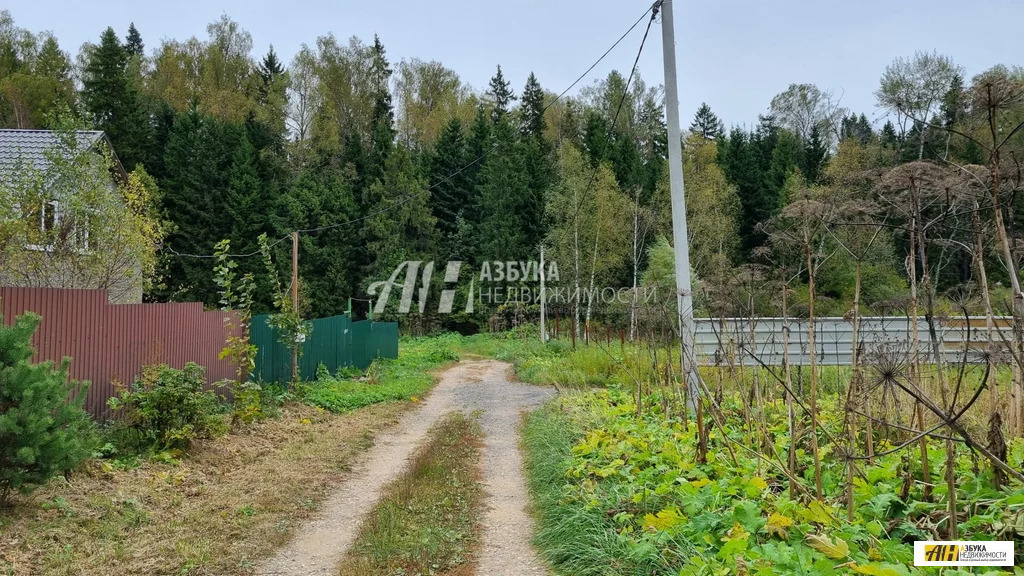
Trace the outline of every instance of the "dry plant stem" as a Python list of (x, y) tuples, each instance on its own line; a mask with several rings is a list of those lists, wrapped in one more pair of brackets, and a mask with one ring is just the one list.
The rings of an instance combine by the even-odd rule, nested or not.
[[(917, 380), (920, 376), (918, 321), (918, 296), (916, 270), (917, 217), (915, 212), (911, 217), (911, 224), (910, 243), (908, 261), (908, 274), (910, 281), (909, 321), (911, 325), (911, 380)], [(923, 500), (931, 501), (932, 483), (927, 448), (927, 439), (922, 437), (920, 441), (921, 464), (922, 472)], [(918, 401), (915, 405), (919, 428), (924, 428), (923, 409)]]
[(957, 507), (956, 486), (955, 459), (956, 455), (955, 448), (955, 444), (950, 438), (945, 441), (947, 455), (946, 476), (948, 491), (947, 496), (949, 516), (949, 520), (947, 534), (947, 539), (954, 540), (958, 537), (958, 530)]
[[(897, 452), (904, 449), (917, 442), (922, 437), (927, 437), (942, 440), (951, 438), (956, 442), (963, 442), (962, 439), (941, 434), (935, 431), (945, 425), (937, 425), (923, 431), (913, 427), (905, 426), (893, 423), (888, 423), (889, 426), (909, 433), (913, 435), (909, 440), (895, 447), (880, 453), (876, 453), (875, 457), (884, 456)], [(866, 460), (868, 456), (856, 456), (853, 458)], [(863, 412), (858, 411), (854, 411), (856, 414), (867, 417)], [(878, 421), (877, 417), (872, 419)]]
[(900, 379), (895, 379), (896, 385), (908, 394), (917, 399), (920, 404), (938, 417), (942, 425), (949, 426), (963, 439), (967, 447), (982, 454), (995, 466), (1020, 483), (1024, 484), (1024, 474), (1014, 469), (973, 438), (965, 428), (957, 423), (955, 418), (951, 418), (947, 413), (911, 382), (901, 382)]
[[(918, 242), (917, 247), (922, 267), (922, 283), (925, 290), (927, 313), (926, 317), (934, 360), (936, 375), (939, 382), (940, 394), (947, 411), (951, 412), (955, 410), (954, 401), (950, 399), (950, 394), (945, 372), (940, 339), (935, 326), (935, 310), (934, 306), (935, 290), (932, 282), (926, 247), (926, 237), (923, 229), (919, 224), (917, 228)], [(949, 520), (947, 536), (955, 539), (957, 534), (956, 482), (955, 473), (955, 452), (953, 444), (950, 440), (946, 440), (946, 463), (947, 501), (949, 513)], [(912, 178), (910, 187), (916, 220), (920, 220), (921, 214), (920, 202), (916, 192), (916, 184)]]
[[(1018, 272), (1003, 217), (1003, 210), (1000, 194), (1000, 174), (1001, 157), (998, 133), (1001, 128), (996, 117), (996, 107), (992, 98), (991, 86), (987, 86), (988, 107), (988, 123), (993, 145), (990, 161), (992, 168), (993, 185), (991, 191), (994, 218), (997, 235), (1012, 288), (1014, 328), (1014, 342), (1018, 358), (1024, 354), (1024, 295), (1022, 291)], [(1018, 393), (1013, 403), (1014, 420), (1012, 434), (1019, 435), (1024, 429), (1020, 411), (1021, 393), (1024, 389), (1024, 370), (1018, 365), (1014, 373), (1014, 390)]]
[[(782, 311), (784, 324), (783, 329), (783, 359), (786, 388), (785, 399), (787, 407), (788, 426), (790, 439), (788, 449), (788, 466), (791, 474), (796, 474), (796, 442), (794, 401), (789, 391), (792, 387), (791, 368), (789, 360), (789, 334), (790, 336), (788, 309), (788, 285), (782, 284)], [(795, 485), (791, 475), (790, 484), (790, 494), (795, 494)]]
[(809, 278), (808, 283), (809, 300), (808, 341), (810, 356), (809, 366), (810, 374), (810, 407), (811, 429), (811, 445), (815, 471), (816, 496), (819, 501), (823, 500), (823, 494), (821, 468), (818, 440), (817, 389), (816, 353), (815, 342), (815, 316), (814, 312), (815, 296), (815, 270), (810, 242), (809, 233), (805, 227), (804, 236), (804, 247)]
[(722, 415), (720, 409), (715, 403), (710, 391), (703, 379), (704, 378), (697, 377), (699, 391), (703, 394), (710, 407), (709, 411), (712, 417), (713, 422), (726, 442), (726, 446), (729, 451), (734, 465), (736, 465), (737, 460), (731, 445), (735, 444), (744, 450), (758, 458), (764, 458), (788, 477), (791, 483), (801, 488), (797, 480), (796, 476), (791, 473), (786, 466), (776, 454), (777, 461), (767, 458), (757, 451), (744, 444), (733, 439), (726, 434), (723, 423), (718, 419)]
[[(974, 260), (978, 270), (978, 277), (986, 321), (986, 341), (993, 344), (994, 316), (992, 307), (986, 268), (984, 260), (984, 250), (981, 229), (980, 218), (978, 214), (979, 204), (975, 200), (974, 205), (975, 209), (972, 213), (972, 223), (974, 230), (975, 249)], [(990, 386), (990, 418), (999, 412), (998, 407), (998, 381)], [(993, 364), (993, 355), (989, 353), (986, 359), (993, 377), (997, 377)]]
[[(849, 522), (853, 522), (855, 515), (854, 490), (853, 491), (855, 477), (854, 466), (854, 460), (848, 457), (847, 466), (847, 485), (846, 489), (847, 503), (847, 514)], [(856, 434), (852, 425), (848, 427), (849, 440), (848, 444), (851, 455), (856, 445)]]

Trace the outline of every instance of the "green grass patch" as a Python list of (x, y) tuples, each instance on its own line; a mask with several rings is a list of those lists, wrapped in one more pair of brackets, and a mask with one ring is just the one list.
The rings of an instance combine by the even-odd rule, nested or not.
[(345, 412), (373, 404), (413, 399), (425, 393), (434, 383), (431, 372), (458, 359), (455, 349), (460, 339), (458, 335), (445, 335), (440, 337), (403, 339), (400, 343), (398, 359), (377, 359), (365, 373), (349, 377), (341, 373), (336, 376), (324, 375), (314, 382), (302, 384), (299, 391), (306, 402), (333, 412)]
[(480, 334), (463, 338), (458, 348), (466, 353), (489, 357), (508, 362), (514, 366), (518, 378), (522, 381), (535, 384), (552, 385), (563, 388), (606, 386), (613, 380), (622, 352), (617, 343), (610, 347), (589, 346), (579, 345), (574, 350), (568, 340), (551, 340), (546, 343), (540, 342), (538, 328), (526, 326), (515, 331), (497, 334)]
[[(697, 436), (692, 414), (684, 421), (677, 397), (661, 386), (668, 354), (663, 344), (655, 364), (651, 351), (632, 344), (570, 347), (494, 336), (480, 346), (500, 358), (514, 362), (523, 381), (558, 384), (565, 394), (527, 417), (524, 432), (526, 467), (538, 523), (534, 544), (562, 576), (770, 574), (832, 575), (873, 574), (900, 576), (936, 573), (912, 565), (913, 540), (943, 540), (948, 522), (944, 442), (933, 439), (928, 442), (933, 495), (925, 497), (917, 442), (906, 450), (885, 454), (906, 436), (876, 425), (874, 462), (860, 461), (853, 489), (853, 519), (847, 519), (847, 468), (842, 445), (834, 445), (829, 438), (846, 439), (846, 389), (851, 375), (848, 367), (827, 367), (819, 371), (819, 417), (824, 501), (812, 499), (815, 478), (806, 415), (798, 411), (798, 438), (791, 438), (782, 389), (764, 368), (700, 368), (712, 389), (721, 385), (724, 433), (707, 420), (709, 449), (706, 462), (697, 461)], [(955, 460), (960, 540), (1018, 540), (1024, 536), (1024, 489), (1015, 484), (996, 489), (990, 467), (960, 445)], [(772, 454), (784, 456), (795, 441), (798, 490), (790, 494), (788, 478)], [(961, 421), (983, 439), (988, 408), (977, 405)], [(793, 373), (797, 392), (806, 396), (810, 374), (806, 368)], [(1009, 461), (1024, 460), (1024, 439), (1009, 440)], [(970, 391), (977, 386), (978, 367), (969, 367), (964, 386)], [(756, 381), (764, 397), (762, 416), (751, 391)], [(637, 381), (642, 383), (643, 406), (637, 408)], [(944, 575), (964, 575), (972, 572), (947, 569)], [(862, 451), (864, 428), (860, 428), (857, 449)], [(983, 569), (975, 573), (993, 575), (1002, 572)]]
[(619, 538), (608, 527), (604, 513), (599, 509), (580, 506), (573, 494), (575, 489), (564, 481), (572, 464), (572, 447), (582, 435), (582, 427), (570, 419), (553, 404), (528, 414), (523, 431), (523, 442), (526, 449), (525, 466), (529, 488), (537, 521), (534, 544), (547, 561), (565, 574), (596, 576), (611, 574), (636, 573), (634, 564), (627, 560), (627, 550), (622, 549)]
[[(899, 496), (907, 474), (908, 459), (899, 452), (862, 464), (864, 476), (854, 483), (854, 519), (847, 520), (845, 506), (845, 461), (831, 454), (831, 445), (823, 449), (824, 503), (806, 496), (814, 482), (810, 452), (800, 447), (797, 456), (803, 491), (791, 495), (786, 476), (777, 468), (736, 447), (761, 441), (744, 426), (738, 405), (728, 396), (725, 400), (725, 428), (737, 457), (734, 462), (717, 430), (712, 430), (707, 463), (696, 462), (696, 427), (661, 412), (655, 397), (639, 415), (631, 392), (614, 387), (566, 394), (527, 418), (524, 439), (531, 492), (538, 515), (537, 547), (559, 572), (567, 576), (628, 575), (690, 576), (733, 573), (766, 574), (884, 574), (895, 576), (931, 573), (912, 566), (912, 541), (942, 538), (946, 485), (935, 484), (933, 500), (923, 499), (920, 485), (913, 485), (905, 497)], [(994, 489), (988, 470), (978, 469), (966, 450), (960, 450), (956, 463), (961, 540), (1016, 540), (1024, 531), (1013, 524), (1024, 504), (1024, 491), (1018, 486)], [(768, 405), (765, 416), (771, 440), (781, 454), (788, 446), (784, 408)], [(842, 429), (841, 411), (831, 400), (822, 421), (833, 435)], [(931, 441), (931, 461), (944, 462), (943, 444)], [(948, 569), (947, 575), (968, 573)], [(911, 474), (920, 473), (911, 461)]]
[(387, 487), (380, 502), (368, 518), (341, 568), (341, 576), (384, 576), (441, 574), (454, 575), (471, 574), (472, 551), (477, 539), (476, 519), (480, 516), (481, 490), (477, 480), (479, 474), (480, 432), (478, 425), (469, 417), (456, 413), (443, 419), (431, 432), (428, 442), (403, 476)]

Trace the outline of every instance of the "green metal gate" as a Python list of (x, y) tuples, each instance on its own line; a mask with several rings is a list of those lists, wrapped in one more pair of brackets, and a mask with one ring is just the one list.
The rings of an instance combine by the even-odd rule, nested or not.
[[(315, 379), (317, 367), (322, 363), (333, 375), (340, 367), (353, 366), (362, 369), (367, 368), (375, 358), (398, 358), (398, 323), (373, 322), (369, 320), (353, 322), (345, 315), (311, 320), (312, 331), (303, 345), (299, 366), (300, 378), (304, 380)], [(253, 316), (250, 329), (250, 340), (258, 348), (254, 377), (269, 382), (285, 382), (291, 379), (291, 354), (288, 348), (278, 340), (278, 332), (267, 324), (268, 315)]]

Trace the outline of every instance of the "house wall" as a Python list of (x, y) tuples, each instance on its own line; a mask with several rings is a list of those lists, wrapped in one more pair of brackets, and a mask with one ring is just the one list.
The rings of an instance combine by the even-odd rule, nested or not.
[(134, 304), (141, 303), (143, 299), (143, 282), (141, 276), (141, 267), (136, 263), (113, 270), (109, 278), (90, 278), (76, 270), (74, 264), (62, 263), (54, 258), (48, 258), (42, 251), (26, 249), (25, 258), (28, 262), (18, 270), (11, 269), (0, 261), (0, 287), (25, 288), (54, 288), (103, 291), (107, 296), (110, 304)]

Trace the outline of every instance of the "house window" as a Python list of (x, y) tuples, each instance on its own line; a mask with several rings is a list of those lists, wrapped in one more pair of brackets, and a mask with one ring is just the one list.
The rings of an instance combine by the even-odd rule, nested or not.
[(47, 200), (40, 203), (34, 203), (22, 210), (23, 217), (30, 226), (26, 231), (26, 249), (41, 251), (51, 251), (58, 248), (82, 252), (90, 250), (91, 244), (95, 239), (90, 237), (94, 222), (92, 214), (70, 214), (63, 210), (60, 202), (53, 200)]
[(40, 229), (45, 235), (53, 232), (59, 224), (59, 203), (55, 201), (50, 200), (42, 203), (41, 217), (40, 222)]
[(92, 225), (92, 219), (88, 216), (83, 216), (75, 220), (76, 221), (72, 231), (74, 243), (74, 247), (80, 250), (87, 251), (90, 247), (89, 243), (90, 239), (90, 229)]
[(60, 203), (53, 200), (45, 200), (39, 203), (32, 203), (22, 212), (29, 226), (27, 233), (27, 248), (34, 250), (52, 250), (52, 237), (60, 224)]

